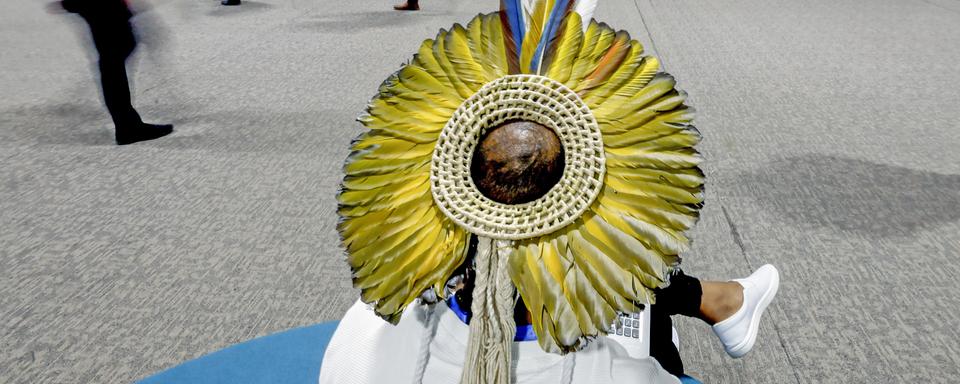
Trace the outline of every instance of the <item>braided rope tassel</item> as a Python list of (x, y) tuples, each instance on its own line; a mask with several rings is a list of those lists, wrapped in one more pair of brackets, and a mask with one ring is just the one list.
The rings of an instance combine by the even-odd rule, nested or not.
[(435, 335), (439, 316), (435, 316), (435, 309), (436, 303), (432, 304), (427, 304), (424, 313), (426, 323), (421, 338), (421, 345), (419, 350), (417, 363), (414, 375), (413, 384), (422, 384), (426, 366), (428, 364), (430, 355), (429, 350)]
[(472, 316), (470, 323), (470, 333), (464, 367), (461, 379), (461, 384), (509, 384), (511, 380), (512, 345), (516, 330), (513, 315), (515, 300), (515, 289), (508, 274), (506, 250), (510, 243), (479, 236), (475, 259), (476, 269), (476, 279), (473, 293)]
[(571, 384), (573, 381), (573, 373), (575, 365), (576, 356), (576, 352), (572, 352), (566, 354), (563, 358), (562, 365), (561, 378), (559, 382), (563, 384)]

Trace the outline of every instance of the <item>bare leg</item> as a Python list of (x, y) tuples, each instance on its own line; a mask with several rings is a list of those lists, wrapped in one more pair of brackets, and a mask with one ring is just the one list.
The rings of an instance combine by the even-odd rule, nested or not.
[(698, 318), (711, 325), (715, 324), (728, 318), (736, 312), (743, 305), (743, 288), (739, 283), (730, 281), (725, 282), (709, 281), (701, 281), (702, 293)]

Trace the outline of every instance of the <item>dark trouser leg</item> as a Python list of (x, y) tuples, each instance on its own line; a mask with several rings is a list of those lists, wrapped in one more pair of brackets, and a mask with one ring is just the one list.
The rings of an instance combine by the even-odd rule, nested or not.
[(667, 288), (655, 290), (656, 300), (657, 305), (652, 306), (665, 312), (667, 316), (680, 315), (691, 317), (698, 317), (700, 311), (701, 299), (703, 293), (700, 281), (696, 278), (684, 274), (681, 270), (677, 270), (675, 274), (670, 277), (670, 284)]
[(140, 117), (132, 105), (127, 75), (125, 65), (125, 59), (114, 57), (109, 58), (101, 57), (99, 64), (103, 97), (107, 108), (113, 120), (117, 130), (130, 129), (135, 129), (142, 122)]
[(671, 277), (671, 284), (667, 288), (655, 290), (657, 304), (651, 306), (651, 356), (655, 358), (665, 370), (678, 377), (683, 374), (683, 364), (676, 346), (672, 342), (672, 321), (670, 317), (678, 314), (692, 317), (696, 317), (699, 312), (702, 289), (698, 279), (685, 275), (679, 269), (676, 274)]
[(136, 129), (142, 122), (138, 114), (132, 105), (129, 84), (126, 69), (126, 61), (135, 48), (136, 42), (130, 23), (125, 21), (102, 21), (91, 23), (92, 36), (99, 55), (99, 67), (103, 98), (118, 131), (125, 129)]

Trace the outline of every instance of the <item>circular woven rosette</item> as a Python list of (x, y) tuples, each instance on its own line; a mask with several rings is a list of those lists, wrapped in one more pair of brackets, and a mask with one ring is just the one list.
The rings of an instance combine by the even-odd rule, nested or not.
[[(573, 222), (586, 210), (596, 197), (603, 185), (604, 167), (604, 156), (601, 132), (595, 118), (577, 94), (562, 84), (543, 76), (529, 75), (508, 75), (485, 85), (458, 108), (439, 136), (431, 164), (432, 194), (439, 208), (452, 220), (472, 233), (498, 239), (525, 239), (547, 234)], [(481, 193), (471, 178), (471, 161), (479, 139), (487, 129), (515, 120), (531, 121), (553, 129), (565, 149), (564, 172), (557, 184), (544, 196), (525, 204), (505, 204), (492, 200)]]
[[(540, 345), (549, 352), (569, 351), (582, 347), (585, 340), (608, 331), (618, 312), (636, 312), (639, 303), (653, 301), (652, 289), (665, 286), (689, 240), (685, 233), (696, 222), (703, 200), (703, 174), (698, 167), (701, 159), (694, 147), (701, 137), (691, 123), (694, 111), (684, 104), (686, 95), (675, 88), (675, 79), (660, 71), (657, 59), (643, 55), (643, 47), (626, 33), (592, 21), (584, 26), (575, 12), (559, 22), (553, 45), (537, 53), (540, 36), (530, 29), (521, 43), (509, 37), (498, 13), (475, 17), (466, 27), (456, 25), (423, 42), (413, 60), (383, 82), (360, 121), (368, 129), (352, 143), (338, 200), (339, 230), (360, 298), (386, 319), (397, 322), (405, 307), (430, 288), (442, 296), (446, 280), (467, 259), (471, 235), (500, 239), (498, 253), (508, 257), (510, 278), (527, 307)], [(559, 182), (540, 198), (518, 205), (499, 204), (480, 194), (469, 173), (474, 149), (485, 130), (511, 120), (528, 120), (554, 130), (563, 148), (565, 166)], [(509, 53), (520, 45), (520, 54)]]

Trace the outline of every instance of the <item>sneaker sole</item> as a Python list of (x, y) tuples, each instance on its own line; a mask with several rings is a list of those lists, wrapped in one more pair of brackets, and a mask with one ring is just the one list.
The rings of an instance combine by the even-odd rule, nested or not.
[(727, 351), (729, 355), (735, 358), (740, 358), (750, 351), (754, 345), (759, 331), (759, 323), (765, 310), (777, 293), (779, 288), (779, 272), (774, 268), (774, 278), (772, 283), (762, 297), (758, 306), (752, 315), (747, 337), (744, 342), (734, 347)]

